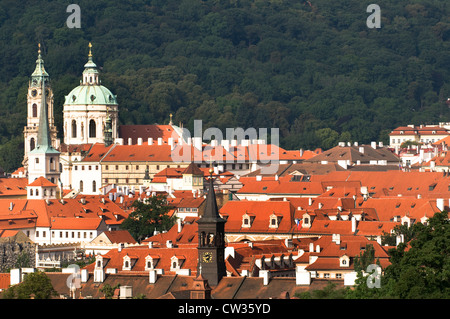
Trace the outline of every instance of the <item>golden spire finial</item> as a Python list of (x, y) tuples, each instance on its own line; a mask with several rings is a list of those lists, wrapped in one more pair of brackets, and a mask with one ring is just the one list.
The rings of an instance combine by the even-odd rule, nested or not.
[(92, 57), (92, 50), (91, 52), (92, 45), (90, 41), (89, 44), (89, 55), (87, 56)]
[(41, 54), (41, 45), (42, 44), (38, 43), (38, 54)]
[(214, 171), (212, 167), (212, 157), (210, 157), (210, 168), (209, 171), (211, 177)]

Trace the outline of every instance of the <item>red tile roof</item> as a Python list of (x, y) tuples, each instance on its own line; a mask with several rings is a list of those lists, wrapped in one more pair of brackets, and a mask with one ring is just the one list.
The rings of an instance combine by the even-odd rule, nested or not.
[(0, 273), (0, 290), (7, 290), (10, 285), (10, 281), (11, 281), (10, 277), (10, 273)]
[(117, 145), (103, 158), (102, 162), (131, 162), (129, 161), (137, 162), (135, 161), (144, 162), (172, 162), (171, 152), (172, 153), (170, 145), (154, 145)]
[(162, 138), (163, 142), (166, 146), (170, 137), (174, 138), (174, 143), (178, 143), (178, 138), (180, 137), (171, 125), (165, 125), (153, 124), (149, 125), (119, 125), (119, 136), (124, 139), (124, 144), (128, 144), (128, 138), (132, 138), (132, 144), (137, 144), (138, 137), (143, 139), (143, 143), (148, 144), (148, 138), (153, 138), (153, 142), (157, 143), (158, 138)]
[(44, 177), (40, 177), (38, 178), (28, 185), (28, 186), (32, 186), (49, 187), (56, 187), (57, 185), (51, 182), (45, 178)]
[(27, 194), (26, 187), (28, 184), (28, 178), (0, 178), (0, 197), (5, 196), (23, 196)]
[(80, 230), (84, 229), (89, 230), (97, 230), (100, 226), (102, 219), (98, 218), (87, 218), (65, 217), (54, 217), (50, 219), (52, 224), (52, 229), (63, 230)]
[[(168, 248), (148, 248), (147, 246), (131, 247), (123, 248), (121, 252), (114, 248), (102, 257), (109, 259), (104, 268), (113, 268), (117, 269), (119, 273), (125, 274), (133, 272), (138, 273), (149, 272), (145, 270), (145, 258), (148, 256), (159, 259), (155, 266), (156, 269), (163, 269), (165, 274), (174, 274), (175, 272), (171, 270), (171, 258), (175, 256), (178, 258), (183, 260), (183, 264), (181, 265), (181, 269), (191, 269), (191, 275), (196, 275), (197, 271), (197, 266), (198, 256), (197, 245), (183, 245), (182, 247)], [(130, 271), (126, 270), (122, 270), (123, 262), (123, 258), (128, 255), (135, 260)], [(85, 267), (88, 271), (92, 272), (95, 266), (95, 262)]]
[[(220, 210), (220, 215), (227, 216), (227, 221), (225, 225), (225, 232), (256, 232), (283, 233), (290, 232), (293, 225), (293, 216), (294, 208), (288, 201), (268, 201), (264, 202), (258, 201), (250, 201), (242, 200), (240, 201), (228, 201)], [(247, 228), (242, 227), (243, 214), (251, 214), (255, 216), (254, 220), (251, 223), (251, 227)], [(270, 218), (275, 212), (280, 218), (279, 223), (277, 228), (269, 228)]]
[(90, 148), (88, 152), (82, 160), (82, 162), (100, 162), (105, 155), (113, 148), (115, 147), (115, 143), (105, 148), (105, 144), (101, 143), (94, 143)]

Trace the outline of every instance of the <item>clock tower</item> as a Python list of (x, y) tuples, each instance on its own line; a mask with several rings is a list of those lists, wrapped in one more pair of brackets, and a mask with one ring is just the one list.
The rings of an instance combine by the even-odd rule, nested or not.
[[(27, 98), (27, 125), (24, 129), (24, 165), (28, 167), (27, 162), (29, 152), (33, 150), (36, 146), (42, 105), (47, 108), (48, 123), (50, 132), (51, 143), (54, 148), (57, 148), (57, 130), (54, 124), (53, 109), (53, 93), (50, 81), (49, 76), (44, 67), (44, 62), (41, 53), (41, 45), (39, 44), (38, 56), (35, 69), (31, 76), (28, 89)], [(45, 90), (46, 88), (45, 96), (46, 98), (44, 102), (42, 99), (42, 87), (41, 82), (42, 78), (45, 83)]]
[(215, 286), (218, 284), (222, 277), (226, 276), (226, 268), (224, 259), (225, 245), (225, 220), (219, 216), (218, 209), (213, 184), (212, 170), (210, 170), (209, 187), (206, 199), (206, 206), (203, 216), (197, 221), (198, 225), (198, 273), (208, 280), (208, 282), (211, 286)]

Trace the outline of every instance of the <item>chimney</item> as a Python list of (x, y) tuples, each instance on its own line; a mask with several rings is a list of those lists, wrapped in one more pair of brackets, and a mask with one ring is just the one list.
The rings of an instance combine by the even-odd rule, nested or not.
[(11, 287), (13, 285), (19, 284), (21, 281), (22, 274), (22, 270), (19, 268), (15, 268), (17, 269), (11, 269), (10, 272), (10, 283)]
[(173, 244), (171, 240), (167, 240), (166, 243), (166, 247), (169, 248), (173, 248)]
[(332, 241), (334, 242), (338, 245), (340, 245), (340, 234), (333, 234), (332, 237)]
[(84, 205), (86, 204), (86, 200), (84, 197), (80, 199), (80, 203)]
[(316, 253), (320, 253), (320, 246), (318, 243), (316, 246)]
[(363, 154), (364, 154), (364, 147), (360, 146), (359, 148), (359, 152)]
[(436, 201), (436, 205), (437, 207), (441, 212), (444, 211), (445, 207), (444, 209), (444, 199), (442, 198), (437, 198)]
[(137, 144), (140, 145), (142, 145), (143, 141), (142, 137), (139, 137), (137, 140)]
[(355, 233), (356, 232), (357, 222), (356, 218), (354, 216), (351, 218), (352, 228), (352, 233)]
[(374, 141), (371, 142), (371, 147), (374, 149), (378, 148), (377, 147), (377, 143)]
[(151, 248), (149, 249), (153, 248), (153, 243), (154, 242), (150, 241), (148, 243), (148, 248)]
[(151, 269), (149, 272), (149, 283), (152, 284), (156, 283), (157, 279), (157, 273), (155, 269)]
[(263, 279), (263, 285), (266, 286), (269, 284), (269, 270), (260, 270), (259, 273), (259, 277), (262, 277)]
[(88, 281), (89, 277), (89, 273), (87, 269), (81, 269), (81, 282), (86, 283)]
[(158, 145), (162, 145), (163, 144), (162, 139), (160, 136), (157, 141)]
[(13, 210), (14, 204), (13, 202), (10, 202), (9, 209), (11, 212)]
[(309, 252), (314, 252), (314, 244), (312, 241), (309, 245)]
[(153, 138), (149, 137), (151, 138), (148, 138), (148, 145), (153, 145)]
[(128, 138), (128, 145), (132, 145), (132, 138)]
[(182, 222), (180, 218), (177, 219), (178, 232), (179, 234), (182, 230)]

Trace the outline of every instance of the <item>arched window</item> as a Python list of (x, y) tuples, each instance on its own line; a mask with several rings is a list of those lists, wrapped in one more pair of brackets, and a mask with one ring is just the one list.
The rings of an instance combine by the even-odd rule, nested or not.
[(35, 147), (35, 140), (36, 139), (32, 138), (30, 140), (30, 151), (32, 151)]
[(95, 192), (96, 192), (96, 183), (95, 179), (92, 183), (92, 191)]
[(80, 192), (83, 192), (83, 181), (80, 181), (80, 187), (79, 188)]
[(77, 137), (77, 127), (76, 120), (72, 120), (72, 137), (75, 138)]
[(34, 104), (32, 106), (32, 117), (36, 117), (38, 116), (37, 113), (37, 106), (38, 105)]
[(94, 120), (92, 118), (89, 122), (89, 137), (91, 138), (95, 138), (96, 136), (96, 124)]

